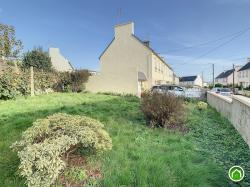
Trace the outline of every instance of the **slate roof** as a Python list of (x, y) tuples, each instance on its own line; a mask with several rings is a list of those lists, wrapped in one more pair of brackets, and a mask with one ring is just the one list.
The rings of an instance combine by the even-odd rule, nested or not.
[(245, 70), (250, 69), (250, 62), (248, 62), (248, 63), (243, 66), (243, 67), (238, 70), (238, 71), (242, 71)]
[(216, 79), (221, 78), (225, 78), (232, 74), (234, 71), (234, 69), (229, 69), (231, 70), (228, 70), (219, 74), (216, 78)]
[(184, 77), (180, 77), (179, 81), (181, 82), (194, 81), (196, 81), (194, 80), (198, 77), (196, 76), (186, 76)]
[(164, 59), (157, 54), (150, 46), (141, 40), (141, 39), (134, 35), (131, 35), (136, 39), (143, 45), (147, 48), (156, 56), (164, 63), (172, 70), (173, 70), (164, 60)]

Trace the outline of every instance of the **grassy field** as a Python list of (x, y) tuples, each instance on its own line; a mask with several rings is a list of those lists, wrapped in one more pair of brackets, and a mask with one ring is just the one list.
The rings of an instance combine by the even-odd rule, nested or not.
[[(188, 110), (187, 125), (190, 129), (189, 133), (185, 134), (161, 129), (151, 129), (147, 127), (143, 116), (139, 108), (139, 99), (132, 97), (125, 97), (95, 94), (85, 94), (61, 93), (29, 98), (19, 98), (13, 101), (0, 102), (0, 187), (11, 187), (24, 186), (24, 179), (20, 178), (16, 173), (19, 162), (15, 153), (11, 152), (9, 146), (15, 141), (19, 139), (22, 132), (30, 126), (36, 119), (45, 117), (56, 112), (64, 112), (70, 114), (75, 114), (86, 115), (102, 121), (105, 125), (105, 129), (110, 133), (113, 143), (113, 150), (101, 156), (103, 179), (101, 182), (103, 186), (108, 186), (112, 187), (121, 186), (157, 186), (161, 187), (190, 186), (235, 186), (227, 177), (227, 169), (233, 165), (238, 164), (250, 169), (250, 152), (248, 147), (231, 124), (211, 108), (205, 111), (201, 112), (196, 109), (194, 102), (187, 105)], [(246, 170), (246, 177), (244, 181), (240, 183), (241, 187), (250, 185), (249, 170)]]

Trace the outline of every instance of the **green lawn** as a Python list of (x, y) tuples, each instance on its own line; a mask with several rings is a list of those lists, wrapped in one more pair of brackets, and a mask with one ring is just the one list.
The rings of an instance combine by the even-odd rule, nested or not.
[(211, 108), (205, 111), (201, 112), (196, 109), (194, 103), (189, 103), (187, 107), (188, 109), (187, 125), (191, 131), (186, 134), (160, 129), (150, 129), (146, 127), (144, 118), (139, 108), (139, 100), (133, 97), (124, 97), (107, 95), (93, 94), (55, 93), (57, 94), (44, 95), (31, 98), (19, 98), (13, 101), (0, 102), (0, 187), (9, 187), (24, 186), (24, 179), (20, 178), (16, 173), (19, 162), (15, 153), (11, 152), (9, 147), (12, 143), (20, 138), (21, 133), (30, 126), (36, 119), (45, 117), (56, 112), (85, 115), (95, 118), (103, 122), (107, 131), (110, 133), (113, 143), (113, 149), (100, 157), (102, 164), (103, 180), (100, 182), (105, 186), (115, 187), (118, 186), (157, 186), (161, 187), (190, 186), (233, 186), (234, 184), (230, 182), (227, 176), (227, 171), (231, 165), (239, 164), (245, 167), (246, 177), (240, 184), (242, 186), (250, 186), (250, 171), (246, 168), (250, 168), (250, 152), (248, 147), (231, 124)]

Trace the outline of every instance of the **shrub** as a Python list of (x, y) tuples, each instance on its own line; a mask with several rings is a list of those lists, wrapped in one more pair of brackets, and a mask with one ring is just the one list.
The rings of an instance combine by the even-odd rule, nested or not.
[[(20, 70), (11, 67), (4, 69), (1, 75), (0, 76), (0, 99), (4, 100), (11, 99), (12, 99), (19, 95), (24, 96), (30, 94), (30, 71), (27, 69)], [(55, 72), (51, 72), (39, 71), (35, 70), (37, 71), (34, 71), (34, 81), (35, 93), (37, 94), (44, 93), (51, 88), (57, 83), (58, 79), (57, 75)]]
[(73, 92), (80, 92), (84, 90), (85, 89), (84, 84), (84, 83), (88, 81), (89, 75), (89, 74), (88, 70), (76, 70), (72, 72), (71, 73), (71, 85), (72, 85), (71, 87)]
[(146, 92), (142, 94), (141, 107), (142, 110), (144, 114), (152, 127), (166, 127), (170, 128), (177, 127), (181, 127), (183, 123), (184, 119), (184, 103), (183, 99), (172, 94), (168, 93), (160, 94), (162, 93), (150, 92)]
[(34, 81), (35, 93), (38, 94), (44, 93), (48, 91), (46, 90), (52, 89), (54, 86), (58, 81), (58, 77), (57, 72), (49, 71), (51, 72), (41, 71), (34, 71)]
[(70, 91), (70, 87), (71, 81), (70, 72), (59, 72), (58, 74), (58, 78), (57, 82), (53, 85), (53, 89), (58, 92), (66, 92)]
[(203, 110), (207, 109), (207, 103), (200, 101), (197, 103), (197, 107), (199, 110)]
[(0, 99), (2, 100), (6, 100), (15, 98), (15, 97), (17, 93), (15, 89), (11, 86), (11, 81), (8, 76), (1, 76), (0, 79)]
[(0, 99), (4, 100), (16, 98), (15, 97), (18, 95), (25, 95), (29, 93), (29, 77), (28, 77), (26, 72), (18, 71), (14, 70), (14, 69), (10, 67), (5, 69), (4, 69), (1, 75), (0, 76)]
[(219, 83), (217, 83), (213, 86), (216, 87), (223, 87), (223, 85)]
[(64, 92), (70, 92), (68, 91), (76, 92), (80, 92), (84, 90), (85, 89), (84, 84), (85, 83), (86, 83), (88, 79), (90, 74), (89, 74), (88, 70), (76, 70), (72, 72), (63, 72), (59, 73), (58, 78), (59, 76), (59, 78), (58, 82), (54, 85), (54, 89), (57, 91)]
[(39, 186), (48, 187), (55, 183), (56, 180), (66, 167), (68, 159), (73, 155), (77, 153), (79, 149), (91, 149), (93, 153), (98, 153), (112, 148), (112, 144), (111, 139), (108, 134), (103, 128), (103, 124), (96, 120), (82, 116), (74, 116), (62, 113), (58, 113), (44, 119), (40, 119), (34, 122), (32, 127), (29, 128), (23, 133), (20, 141), (13, 144), (11, 149), (18, 151), (18, 156), (20, 159), (20, 163), (19, 167), (21, 176), (25, 177), (28, 185), (34, 187)]

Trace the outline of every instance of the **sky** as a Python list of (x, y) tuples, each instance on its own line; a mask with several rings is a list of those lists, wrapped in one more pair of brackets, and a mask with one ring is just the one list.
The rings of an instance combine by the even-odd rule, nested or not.
[(171, 65), (178, 76), (185, 76), (199, 74), (203, 73), (205, 81), (212, 81), (212, 65), (214, 62), (215, 68), (215, 76), (222, 71), (232, 68), (232, 64), (241, 65), (245, 64), (250, 56), (250, 28), (250, 4), (250, 0), (135, 0), (39, 0), (0, 0), (0, 22), (6, 24), (13, 25), (16, 30), (16, 34), (17, 38), (22, 40), (25, 52), (39, 46), (46, 50), (50, 47), (58, 47), (63, 55), (70, 60), (74, 67), (95, 70), (100, 70), (99, 61), (98, 57), (112, 39), (114, 35), (114, 25), (131, 21), (135, 23), (135, 35), (144, 40), (150, 40), (151, 47), (158, 53), (165, 58), (166, 62)]

